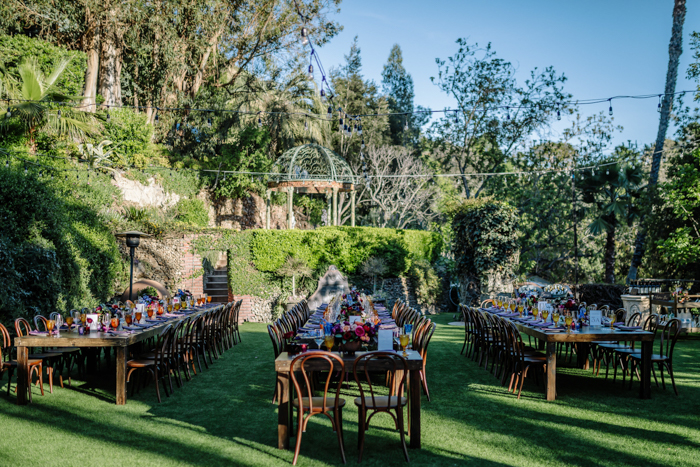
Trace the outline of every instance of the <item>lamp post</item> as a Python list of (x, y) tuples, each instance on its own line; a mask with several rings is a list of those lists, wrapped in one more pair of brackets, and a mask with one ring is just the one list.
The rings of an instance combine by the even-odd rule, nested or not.
[(152, 237), (152, 235), (136, 231), (130, 231), (121, 233), (114, 235), (118, 237), (126, 238), (126, 246), (130, 248), (130, 281), (129, 296), (129, 300), (133, 300), (133, 273), (134, 257), (135, 249), (139, 246), (141, 237)]

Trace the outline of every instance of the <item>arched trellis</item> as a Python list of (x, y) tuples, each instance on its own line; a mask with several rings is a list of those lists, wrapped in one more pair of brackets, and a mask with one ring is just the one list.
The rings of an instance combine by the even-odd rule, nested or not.
[(272, 170), (274, 174), (268, 184), (266, 195), (266, 229), (270, 228), (271, 211), (270, 206), (271, 191), (283, 191), (287, 192), (288, 212), (288, 228), (292, 227), (292, 217), (293, 197), (294, 193), (318, 194), (325, 193), (328, 205), (328, 211), (331, 218), (331, 225), (339, 225), (338, 200), (338, 192), (349, 192), (351, 197), (351, 226), (355, 227), (355, 175), (346, 161), (340, 156), (331, 150), (317, 144), (306, 144), (288, 150), (281, 155), (275, 163)]

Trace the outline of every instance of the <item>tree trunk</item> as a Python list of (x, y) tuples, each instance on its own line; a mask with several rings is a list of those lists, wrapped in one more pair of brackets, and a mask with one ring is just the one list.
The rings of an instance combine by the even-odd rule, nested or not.
[[(652, 195), (658, 179), (663, 148), (669, 123), (671, 107), (674, 96), (677, 77), (679, 58), (682, 52), (682, 32), (686, 11), (685, 0), (675, 0), (674, 4), (673, 15), (672, 35), (669, 46), (669, 60), (665, 88), (665, 94), (663, 98), (658, 132), (653, 155), (649, 181), (647, 191), (647, 196)], [(635, 242), (635, 248), (627, 278), (628, 283), (637, 278), (637, 270), (641, 263), (644, 252), (645, 245), (646, 229), (644, 225), (645, 216), (639, 221), (639, 228)]]
[(90, 112), (96, 112), (97, 81), (99, 70), (100, 30), (98, 21), (95, 20), (94, 16), (88, 8), (86, 11), (86, 21), (88, 29), (85, 36), (85, 42), (83, 48), (87, 55), (87, 66), (85, 76), (83, 95), (81, 106), (82, 110)]
[(121, 45), (120, 35), (117, 30), (117, 26), (108, 22), (103, 27), (100, 54), (100, 59), (101, 65), (100, 70), (99, 93), (104, 99), (104, 105), (121, 106), (122, 104), (120, 75), (122, 66)]
[(605, 263), (605, 273), (604, 282), (614, 284), (615, 282), (614, 272), (616, 255), (615, 244), (615, 233), (617, 220), (614, 214), (607, 220), (611, 226), (607, 232), (604, 263)]

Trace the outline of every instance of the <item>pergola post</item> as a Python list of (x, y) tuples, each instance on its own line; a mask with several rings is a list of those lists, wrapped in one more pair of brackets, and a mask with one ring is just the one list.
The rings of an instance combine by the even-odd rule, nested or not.
[(353, 227), (357, 226), (355, 224), (355, 218), (356, 198), (356, 193), (354, 189), (351, 192), (351, 226)]
[(332, 203), (332, 195), (330, 191), (326, 191), (325, 196), (326, 196), (327, 208), (327, 225), (329, 226), (333, 225)]
[(293, 228), (292, 224), (293, 210), (293, 199), (294, 189), (293, 187), (289, 187), (287, 188), (288, 200), (288, 229), (292, 229)]
[(265, 226), (266, 230), (270, 230), (271, 212), (271, 190), (267, 189), (266, 192), (266, 221)]
[(333, 187), (333, 206), (332, 208), (333, 212), (334, 226), (338, 226), (339, 224), (338, 207), (338, 189), (337, 187)]

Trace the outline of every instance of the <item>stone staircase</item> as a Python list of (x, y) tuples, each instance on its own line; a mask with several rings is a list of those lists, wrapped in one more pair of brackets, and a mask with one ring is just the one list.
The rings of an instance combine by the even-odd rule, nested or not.
[(227, 303), (228, 299), (227, 261), (226, 255), (222, 255), (222, 258), (217, 262), (216, 267), (212, 273), (206, 276), (204, 286), (204, 292), (208, 295), (212, 297), (211, 303)]

